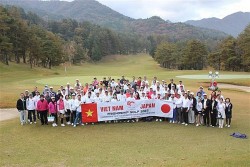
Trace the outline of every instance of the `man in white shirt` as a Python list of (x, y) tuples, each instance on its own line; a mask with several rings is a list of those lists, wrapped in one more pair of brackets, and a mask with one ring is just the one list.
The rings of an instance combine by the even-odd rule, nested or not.
[(72, 99), (70, 101), (70, 108), (71, 112), (70, 117), (71, 124), (73, 125), (76, 115), (76, 110), (78, 103), (77, 104), (76, 94), (72, 94)]
[(103, 98), (102, 101), (105, 102), (110, 102), (111, 101), (111, 97), (113, 97), (109, 95), (107, 90), (106, 90), (104, 96), (103, 94)]
[(182, 109), (184, 122), (181, 124), (185, 124), (186, 127), (188, 124), (188, 113), (190, 106), (190, 99), (189, 101), (188, 96), (186, 92), (185, 91), (184, 98), (182, 100), (183, 104), (182, 102)]
[(177, 121), (178, 123), (182, 123), (183, 122), (182, 109), (182, 102), (183, 104), (182, 99), (180, 94), (177, 94), (177, 97), (175, 99), (176, 110), (178, 111), (176, 111), (177, 115)]
[(178, 83), (177, 88), (178, 90), (181, 89), (182, 86), (182, 90), (185, 90), (184, 83), (183, 85), (182, 81), (179, 81), (179, 85)]
[(102, 98), (100, 96), (99, 92), (97, 92), (96, 95), (93, 100), (95, 103), (100, 102), (102, 102)]
[(142, 100), (147, 100), (148, 98), (143, 90), (141, 97), (139, 98)]
[(120, 101), (125, 102), (126, 100), (126, 95), (124, 94), (124, 90), (121, 90), (120, 94), (117, 94), (117, 99)]

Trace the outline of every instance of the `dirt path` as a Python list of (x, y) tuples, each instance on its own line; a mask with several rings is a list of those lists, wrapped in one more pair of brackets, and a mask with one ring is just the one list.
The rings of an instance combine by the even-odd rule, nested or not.
[(19, 114), (17, 110), (18, 109), (12, 108), (10, 109), (0, 109), (0, 121), (8, 120), (19, 116)]
[(229, 84), (220, 83), (218, 84), (219, 88), (233, 89), (237, 89), (242, 90), (246, 92), (250, 93), (250, 87), (246, 86), (242, 86)]

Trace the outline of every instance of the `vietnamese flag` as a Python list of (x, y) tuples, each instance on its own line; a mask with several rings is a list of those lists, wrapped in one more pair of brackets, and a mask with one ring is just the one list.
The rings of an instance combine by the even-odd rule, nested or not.
[(81, 106), (82, 114), (82, 122), (85, 123), (91, 123), (98, 122), (97, 109), (97, 103), (90, 103), (86, 104), (82, 104)]

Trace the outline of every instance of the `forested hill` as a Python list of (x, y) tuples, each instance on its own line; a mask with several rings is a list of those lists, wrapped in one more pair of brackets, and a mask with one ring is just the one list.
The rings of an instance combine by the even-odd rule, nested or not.
[(235, 37), (236, 37), (245, 29), (248, 24), (250, 24), (250, 12), (238, 12), (227, 16), (222, 19), (214, 18), (210, 18), (199, 20), (190, 20), (184, 23), (186, 23), (195, 26), (212, 29), (222, 31)]
[(155, 16), (147, 19), (133, 19), (123, 15), (100, 3), (94, 0), (76, 0), (71, 2), (61, 1), (50, 1), (28, 0), (0, 0), (3, 5), (12, 5), (19, 6), (23, 8), (27, 11), (31, 11), (37, 14), (46, 20), (53, 20), (58, 19), (69, 18), (74, 19), (78, 21), (88, 21), (92, 23), (100, 25), (114, 30), (120, 32), (127, 32), (138, 33), (144, 35), (158, 34), (159, 35), (166, 34), (168, 38), (174, 41), (178, 40), (195, 39), (205, 40), (206, 39), (221, 39), (226, 37), (226, 34), (216, 30), (211, 30), (203, 28), (196, 27), (181, 23), (172, 23), (165, 21), (160, 18)]

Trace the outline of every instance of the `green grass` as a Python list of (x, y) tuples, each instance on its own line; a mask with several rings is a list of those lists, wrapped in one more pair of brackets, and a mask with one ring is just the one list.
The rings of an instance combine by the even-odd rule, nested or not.
[[(41, 126), (41, 124), (20, 126), (19, 121), (17, 118), (11, 120), (0, 122), (0, 166), (108, 166), (207, 166), (250, 166), (250, 143), (249, 139), (244, 140), (234, 138), (228, 135), (234, 132), (241, 132), (250, 135), (250, 125), (249, 121), (250, 115), (249, 93), (234, 90), (222, 89), (224, 97), (230, 97), (234, 105), (233, 114), (232, 127), (223, 129), (213, 128), (176, 125), (165, 122), (136, 123), (102, 124), (92, 126), (78, 127), (61, 127), (53, 128), (50, 126)], [(72, 82), (78, 77), (83, 83), (88, 82), (95, 76), (109, 76), (118, 77), (124, 74), (127, 77), (147, 75), (150, 80), (154, 76), (158, 76), (159, 80), (164, 79), (168, 81), (173, 77), (176, 81), (180, 80), (174, 77), (178, 75), (202, 74), (206, 74), (207, 70), (201, 71), (175, 71), (160, 68), (149, 56), (141, 55), (137, 56), (116, 56), (108, 57), (101, 62), (94, 64), (85, 63), (80, 66), (68, 66), (66, 74), (63, 66), (54, 68), (51, 70), (40, 68), (30, 69), (25, 65), (17, 65), (12, 62), (10, 66), (0, 65), (1, 76), (0, 94), (0, 107), (14, 107), (20, 91), (21, 93), (26, 89), (32, 90), (36, 84), (41, 91), (45, 83), (50, 84), (56, 89), (61, 85), (65, 85), (68, 81)], [(195, 92), (201, 84), (207, 88), (208, 83), (202, 83), (210, 80), (200, 80), (182, 79), (186, 87)], [(249, 82), (249, 79), (242, 79), (234, 82), (241, 84)], [(227, 74), (250, 74), (248, 73), (224, 72)]]

